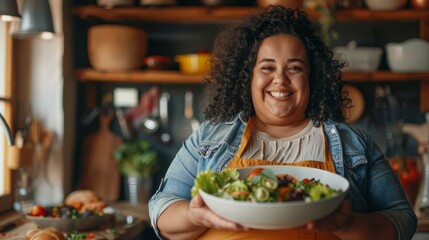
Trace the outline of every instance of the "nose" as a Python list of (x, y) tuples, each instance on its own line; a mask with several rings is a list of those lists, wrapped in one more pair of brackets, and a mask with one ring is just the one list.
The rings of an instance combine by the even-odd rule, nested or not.
[(290, 84), (290, 80), (288, 76), (285, 71), (278, 71), (274, 76), (273, 83), (276, 84)]

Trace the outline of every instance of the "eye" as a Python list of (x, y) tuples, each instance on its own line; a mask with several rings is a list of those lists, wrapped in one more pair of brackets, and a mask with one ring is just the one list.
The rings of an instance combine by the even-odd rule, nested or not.
[(263, 72), (271, 72), (275, 70), (275, 67), (271, 65), (265, 65), (260, 68)]
[(288, 71), (295, 72), (301, 72), (303, 71), (303, 67), (296, 65), (290, 67), (289, 66)]

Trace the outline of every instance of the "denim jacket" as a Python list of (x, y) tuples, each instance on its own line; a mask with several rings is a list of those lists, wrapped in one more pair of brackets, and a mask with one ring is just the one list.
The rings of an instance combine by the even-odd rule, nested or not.
[[(328, 120), (322, 125), (331, 154), (335, 164), (336, 172), (349, 180), (350, 187), (346, 197), (351, 201), (354, 212), (363, 213), (378, 212), (384, 215), (393, 222), (397, 230), (399, 239), (410, 240), (416, 231), (417, 218), (403, 191), (395, 174), (380, 150), (369, 136), (343, 123), (338, 123)], [(191, 189), (194, 184), (194, 180), (199, 172), (210, 169), (214, 171), (220, 171), (224, 169), (235, 154), (240, 144), (243, 132), (247, 123), (238, 115), (233, 121), (215, 124), (208, 122), (204, 122), (197, 131), (192, 134), (184, 143), (173, 160), (157, 191), (151, 198), (149, 202), (149, 213), (152, 225), (157, 235), (161, 238), (156, 225), (159, 216), (165, 209), (178, 200), (191, 200)]]

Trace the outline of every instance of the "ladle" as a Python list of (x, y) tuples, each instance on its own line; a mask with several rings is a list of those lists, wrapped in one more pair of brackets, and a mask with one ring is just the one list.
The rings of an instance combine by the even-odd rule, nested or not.
[(157, 119), (159, 114), (158, 105), (159, 104), (154, 104), (153, 108), (150, 114), (150, 115), (143, 119), (142, 125), (142, 129), (144, 133), (149, 134), (153, 134), (159, 130), (160, 126), (159, 120)]
[(170, 95), (167, 91), (161, 94), (161, 95), (159, 103), (159, 111), (161, 127), (161, 133), (159, 136), (160, 142), (164, 144), (169, 144), (172, 142), (172, 138), (169, 132), (168, 121), (169, 123), (168, 114), (168, 104), (170, 99)]

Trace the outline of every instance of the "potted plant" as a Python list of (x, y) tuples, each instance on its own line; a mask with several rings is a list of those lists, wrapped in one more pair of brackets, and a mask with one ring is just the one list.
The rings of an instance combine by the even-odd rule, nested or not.
[(159, 167), (159, 163), (157, 153), (152, 148), (151, 144), (146, 140), (137, 140), (139, 141), (126, 142), (122, 143), (114, 152), (114, 157), (117, 161), (119, 170), (124, 177), (125, 196), (132, 204), (145, 203), (147, 201), (152, 189), (152, 176)]
[(270, 5), (280, 5), (284, 7), (291, 8), (302, 8), (312, 10), (319, 14), (317, 22), (321, 25), (321, 33), (322, 37), (326, 44), (330, 44), (334, 40), (338, 39), (338, 33), (332, 28), (335, 23), (335, 17), (334, 13), (335, 9), (335, 1), (331, 0), (269, 0), (257, 0), (257, 5), (261, 7), (266, 7)]
[(333, 25), (334, 25), (336, 21), (335, 16), (335, 1), (331, 0), (303, 0), (303, 8), (317, 11), (320, 15), (318, 19), (318, 23), (320, 24), (321, 28), (321, 33), (322, 37), (326, 44), (330, 45), (331, 41), (338, 39), (338, 33), (333, 29)]

